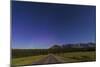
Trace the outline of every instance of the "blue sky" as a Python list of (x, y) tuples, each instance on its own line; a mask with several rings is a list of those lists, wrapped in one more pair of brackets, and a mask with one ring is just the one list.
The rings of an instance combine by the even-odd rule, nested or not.
[(29, 2), (13, 1), (12, 4), (12, 48), (46, 48), (50, 47), (55, 44), (62, 45), (62, 44), (73, 43), (80, 43), (95, 42), (95, 30), (96, 18), (95, 20), (96, 14), (96, 7), (94, 6), (88, 6), (76, 5), (58, 4), (40, 3), (33, 2)]

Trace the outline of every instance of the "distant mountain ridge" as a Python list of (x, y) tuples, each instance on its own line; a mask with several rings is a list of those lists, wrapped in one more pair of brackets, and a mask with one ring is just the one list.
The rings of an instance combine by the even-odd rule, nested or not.
[(95, 48), (96, 46), (96, 44), (94, 43), (80, 43), (78, 44), (68, 44), (58, 45), (54, 45), (51, 47), (49, 48), (51, 49), (53, 49), (58, 48), (56, 49), (63, 48)]

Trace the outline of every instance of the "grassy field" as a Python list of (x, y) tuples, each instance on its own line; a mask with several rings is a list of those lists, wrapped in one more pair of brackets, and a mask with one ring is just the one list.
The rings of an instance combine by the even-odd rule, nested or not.
[[(67, 63), (77, 62), (81, 62), (94, 61), (96, 60), (96, 52), (94, 51), (88, 51), (84, 52), (70, 52), (57, 54), (53, 54), (57, 57), (59, 57), (59, 59), (61, 59), (65, 61)], [(17, 65), (19, 66), (24, 65), (30, 65), (34, 62), (39, 60), (47, 56), (48, 55), (40, 55), (36, 56), (32, 56), (19, 58), (13, 58), (12, 61), (12, 65), (18, 66)]]
[(39, 60), (45, 57), (47, 55), (41, 55), (37, 56), (32, 56), (20, 58), (13, 58), (11, 62), (12, 62), (12, 65), (17, 66), (26, 65), (30, 65), (34, 62)]
[(70, 63), (73, 62), (81, 62), (94, 61), (96, 60), (96, 52), (94, 51), (90, 51), (86, 52), (71, 52), (67, 53), (55, 54), (56, 56), (60, 56), (60, 58), (64, 60), (64, 61), (69, 63), (70, 61)]

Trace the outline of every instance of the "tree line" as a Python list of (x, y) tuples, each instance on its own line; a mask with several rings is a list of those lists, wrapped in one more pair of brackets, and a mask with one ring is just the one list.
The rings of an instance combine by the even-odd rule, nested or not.
[(58, 45), (54, 45), (47, 49), (12, 49), (12, 58), (26, 57), (29, 56), (41, 55), (45, 55), (51, 53), (55, 53), (53, 54), (59, 53), (72, 52), (86, 51), (95, 51), (96, 47), (96, 44), (94, 43), (82, 43), (80, 44), (68, 44)]

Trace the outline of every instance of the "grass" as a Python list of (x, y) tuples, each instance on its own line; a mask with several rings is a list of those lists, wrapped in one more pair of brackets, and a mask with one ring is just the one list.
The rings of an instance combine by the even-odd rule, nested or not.
[[(69, 52), (65, 53), (55, 54), (54, 55), (60, 59), (58, 60), (63, 60), (65, 64), (66, 63), (78, 62), (82, 62), (86, 61), (84, 62), (91, 61), (95, 61), (96, 59), (96, 52), (94, 51), (87, 51), (85, 52)], [(48, 55), (39, 55), (37, 56), (33, 56), (18, 58), (13, 58), (12, 61), (12, 65), (17, 66), (28, 65), (32, 65), (32, 63), (37, 61), (47, 56)]]
[(73, 62), (82, 62), (86, 61), (84, 62), (89, 61), (95, 61), (96, 59), (96, 52), (94, 51), (89, 51), (87, 52), (75, 52), (65, 53), (57, 54), (55, 55), (60, 56), (60, 58), (69, 63), (70, 61), (70, 63)]
[(37, 56), (32, 56), (20, 58), (13, 58), (12, 61), (11, 61), (13, 66), (17, 66), (26, 65), (30, 65), (34, 62), (39, 60), (45, 57), (47, 55), (41, 55)]

